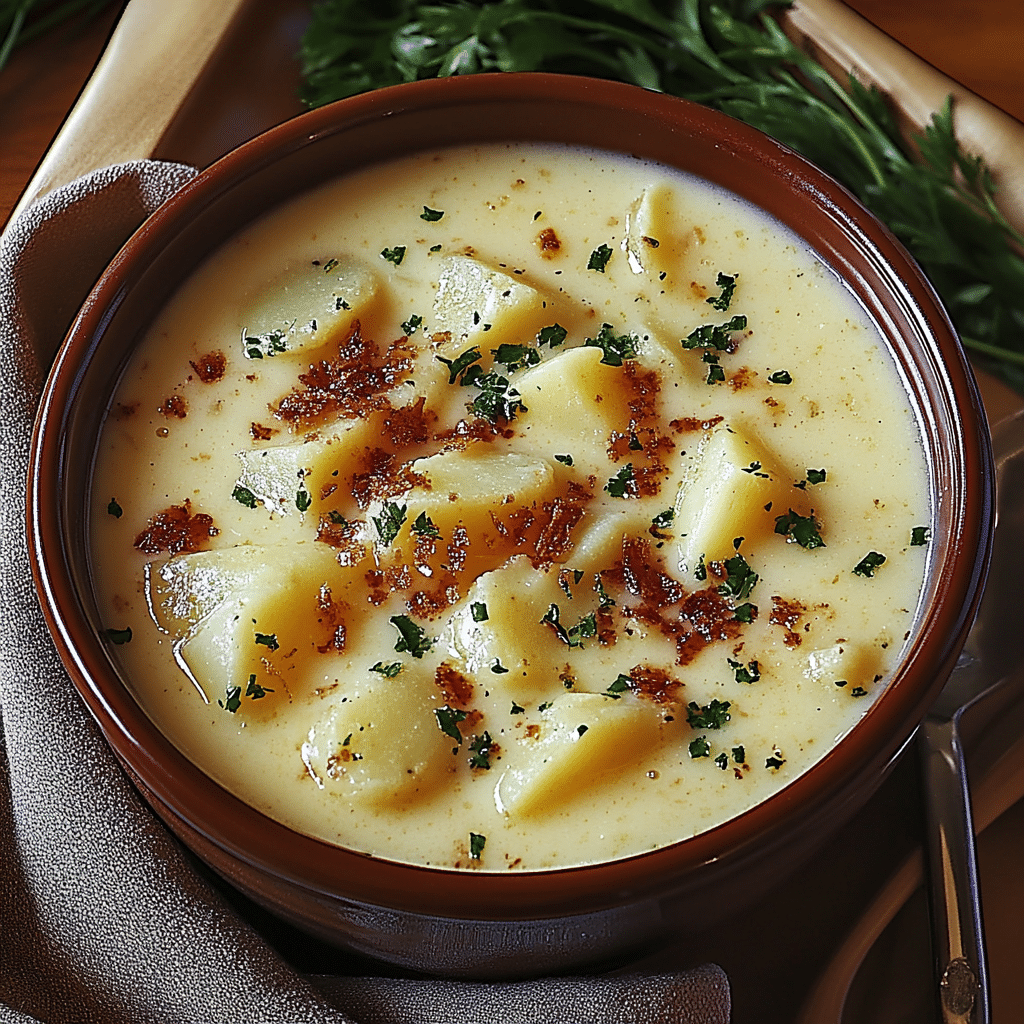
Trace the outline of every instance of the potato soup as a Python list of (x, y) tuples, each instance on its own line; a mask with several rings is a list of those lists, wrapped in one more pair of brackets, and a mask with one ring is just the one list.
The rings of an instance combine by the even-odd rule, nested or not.
[(488, 871), (543, 869), (620, 858), (683, 840), (744, 812), (807, 770), (853, 727), (884, 687), (911, 631), (926, 568), (931, 513), (928, 473), (911, 404), (877, 330), (834, 273), (788, 230), (730, 194), (669, 168), (601, 151), (499, 144), (422, 154), (347, 176), (276, 209), (222, 246), (177, 292), (133, 356), (107, 413), (90, 499), (94, 580), (108, 636), (136, 697), (173, 744), (224, 787), (269, 816), (311, 837), (398, 861)]

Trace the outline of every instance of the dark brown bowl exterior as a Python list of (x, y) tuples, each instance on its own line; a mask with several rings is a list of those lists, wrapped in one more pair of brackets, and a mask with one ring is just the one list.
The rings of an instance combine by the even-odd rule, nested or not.
[[(840, 187), (793, 153), (739, 122), (681, 100), (605, 81), (535, 74), (478, 76), (421, 82), (355, 97), (289, 121), (223, 158), (168, 201), (126, 245), (97, 286), (74, 326), (49, 379), (37, 422), (29, 489), (29, 540), (43, 609), (68, 670), (111, 745), (158, 814), (204, 860), (256, 900), (324, 938), (414, 969), (457, 976), (508, 977), (544, 973), (620, 956), (655, 942), (682, 919), (704, 925), (757, 895), (789, 872), (871, 795), (902, 750), (955, 662), (979, 601), (990, 551), (993, 516), (993, 479), (988, 431), (975, 384), (952, 329), (927, 281), (891, 235)], [(480, 141), (551, 141), (615, 150), (659, 161), (698, 174), (752, 201), (800, 234), (845, 280), (886, 334), (920, 420), (937, 514), (930, 549), (931, 568), (915, 638), (892, 683), (850, 735), (811, 770), (750, 812), (696, 837), (638, 857), (578, 868), (501, 875), (415, 867), (357, 854), (298, 834), (258, 813), (224, 791), (170, 745), (133, 698), (102, 635), (91, 589), (85, 508), (99, 426), (128, 355), (166, 299), (207, 253), (266, 209), (328, 178), (414, 150)]]

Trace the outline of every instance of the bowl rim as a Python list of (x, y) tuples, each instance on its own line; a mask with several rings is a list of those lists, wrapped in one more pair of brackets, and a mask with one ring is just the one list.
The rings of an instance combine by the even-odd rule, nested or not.
[[(46, 621), (68, 672), (112, 748), (140, 782), (159, 812), (181, 819), (211, 843), (254, 868), (284, 877), (307, 889), (355, 903), (449, 918), (530, 919), (564, 911), (568, 900), (581, 912), (659, 894), (700, 866), (716, 864), (727, 873), (743, 852), (771, 856), (797, 818), (825, 814), (825, 804), (843, 800), (853, 808), (861, 801), (845, 781), (856, 770), (873, 772), (880, 779), (899, 755), (957, 657), (980, 599), (991, 549), (994, 483), (988, 430), (973, 376), (951, 325), (929, 283), (898, 242), (846, 190), (797, 154), (752, 128), (705, 107), (621, 83), (561, 75), (496, 73), (410, 83), (356, 96), (304, 113), (244, 144), (205, 169), (160, 207), (127, 242), (98, 282), (68, 334), (47, 381), (33, 433), (27, 504), (28, 537), (34, 579)], [(908, 652), (909, 669), (883, 700), (876, 701), (850, 734), (872, 738), (869, 763), (845, 739), (802, 775), (748, 811), (708, 831), (663, 848), (607, 862), (570, 867), (504, 873), (412, 865), (355, 852), (298, 833), (239, 801), (171, 746), (122, 683), (82, 610), (89, 598), (80, 594), (71, 579), (69, 534), (78, 528), (63, 484), (69, 420), (87, 366), (110, 323), (142, 272), (186, 221), (199, 215), (238, 184), (297, 150), (364, 125), (418, 117), (424, 112), (506, 103), (522, 107), (551, 103), (554, 96), (561, 104), (604, 110), (646, 122), (644, 130), (714, 137), (724, 159), (742, 159), (786, 180), (786, 186), (822, 205), (839, 230), (857, 232), (869, 258), (893, 269), (929, 338), (928, 371), (951, 406), (943, 413), (957, 425), (950, 448), (962, 472), (949, 553), (953, 565), (942, 581), (940, 598)]]

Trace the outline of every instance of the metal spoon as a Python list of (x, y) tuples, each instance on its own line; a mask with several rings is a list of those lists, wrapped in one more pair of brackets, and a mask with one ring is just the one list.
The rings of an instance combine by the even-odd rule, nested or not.
[(944, 1024), (990, 1024), (990, 1000), (970, 798), (960, 730), (963, 713), (1008, 677), (1023, 645), (1021, 625), (1008, 618), (1007, 582), (1024, 571), (1024, 554), (1017, 522), (1024, 495), (1024, 415), (1019, 414), (1001, 425), (993, 438), (996, 467), (997, 522), (991, 573), (978, 617), (965, 649), (939, 697), (922, 724), (920, 738), (927, 817), (931, 915), (938, 1002)]

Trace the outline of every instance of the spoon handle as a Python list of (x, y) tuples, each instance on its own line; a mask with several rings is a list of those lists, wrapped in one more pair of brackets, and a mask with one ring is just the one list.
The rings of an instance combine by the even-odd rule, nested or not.
[(959, 732), (959, 714), (946, 719), (930, 716), (922, 723), (919, 741), (923, 766), (928, 822), (930, 901), (938, 1003), (943, 1024), (990, 1024), (989, 993), (971, 807), (964, 759)]

